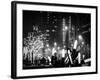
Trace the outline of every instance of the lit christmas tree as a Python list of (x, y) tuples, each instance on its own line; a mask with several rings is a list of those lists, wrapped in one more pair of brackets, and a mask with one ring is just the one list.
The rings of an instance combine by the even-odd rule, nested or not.
[[(44, 43), (46, 40), (46, 33), (42, 33), (38, 28), (38, 26), (33, 26), (33, 32), (29, 32), (27, 37), (25, 38), (24, 39), (24, 45), (23, 52), (25, 56), (24, 55), (24, 59), (26, 59), (28, 57), (28, 60), (34, 62), (32, 60), (36, 59), (35, 58), (35, 57), (39, 57), (43, 56), (43, 52), (44, 44), (46, 43)], [(28, 56), (27, 56), (27, 55), (28, 55)]]

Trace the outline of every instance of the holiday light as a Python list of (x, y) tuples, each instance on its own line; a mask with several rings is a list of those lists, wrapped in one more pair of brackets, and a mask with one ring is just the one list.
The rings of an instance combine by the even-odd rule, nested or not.
[[(34, 25), (33, 30), (37, 32), (36, 33), (34, 36), (34, 32), (29, 32), (27, 37), (25, 38), (24, 39), (24, 46), (25, 44), (24, 48), (23, 53), (24, 51), (25, 56), (27, 56), (26, 53), (27, 54), (31, 55), (27, 57), (29, 57), (32, 61), (31, 57), (32, 59), (32, 52), (34, 56), (33, 55), (33, 59), (35, 56), (41, 57), (39, 56), (42, 55), (43, 51), (42, 53), (42, 49), (44, 48), (44, 41), (46, 41), (46, 35), (45, 37), (46, 33), (42, 34), (44, 33), (40, 33), (42, 32), (37, 29), (39, 28), (35, 26)], [(49, 47), (48, 43), (47, 46), (48, 47)], [(40, 55), (40, 53), (41, 53), (41, 54)]]

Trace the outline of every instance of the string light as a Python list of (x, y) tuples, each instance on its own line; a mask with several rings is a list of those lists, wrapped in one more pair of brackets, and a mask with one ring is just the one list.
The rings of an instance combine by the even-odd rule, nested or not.
[[(42, 54), (41, 49), (44, 48), (44, 41), (46, 41), (46, 39), (47, 39), (45, 35), (46, 35), (44, 32), (44, 34), (40, 31), (39, 30), (37, 26), (37, 29), (35, 25), (33, 28), (34, 31), (38, 31), (35, 33), (38, 34), (34, 36), (34, 32), (31, 33), (29, 32), (27, 37), (25, 38), (24, 39), (24, 46), (25, 44), (24, 48), (25, 46), (28, 47), (24, 49), (24, 53), (27, 53), (27, 55), (29, 50), (29, 53), (33, 53), (32, 52), (36, 55), (39, 55), (41, 52)], [(37, 33), (42, 33), (40, 34)], [(25, 50), (26, 49), (28, 50)], [(31, 54), (31, 56), (32, 56), (32, 55)]]
[(59, 45), (57, 49), (59, 50), (60, 49)]

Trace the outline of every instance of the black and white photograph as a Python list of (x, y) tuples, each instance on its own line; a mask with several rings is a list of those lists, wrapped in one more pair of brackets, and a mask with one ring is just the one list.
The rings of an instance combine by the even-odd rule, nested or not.
[(42, 68), (48, 68), (67, 67), (78, 67), (87, 66), (91, 66), (91, 28), (91, 16), (90, 14), (76, 13), (66, 13), (68, 12), (63, 13), (59, 12), (54, 12), (36, 11), (31, 11), (23, 10), (23, 54), (23, 69), (27, 69)]
[(11, 64), (12, 68), (11, 74), (12, 72), (12, 78), (28, 78), (39, 77), (60, 76), (73, 75), (88, 74), (96, 74), (97, 72), (97, 8), (96, 6), (80, 5), (54, 4), (44, 3), (24, 2), (19, 2), (15, 1), (13, 2), (12, 3), (12, 66)]

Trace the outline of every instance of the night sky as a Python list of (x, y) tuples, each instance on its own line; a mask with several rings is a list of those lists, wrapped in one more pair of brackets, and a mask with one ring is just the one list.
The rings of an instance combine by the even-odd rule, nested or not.
[[(76, 35), (81, 34), (84, 38), (87, 43), (90, 44), (90, 36), (91, 32), (90, 30), (91, 26), (90, 23), (91, 25), (90, 19), (91, 21), (90, 16), (91, 16), (90, 14), (76, 13), (70, 13), (64, 12), (66, 13), (62, 12), (64, 13), (60, 12), (53, 12), (37, 11), (28, 11), (24, 10), (23, 13), (23, 38), (27, 37), (27, 36), (29, 32), (33, 32), (33, 25), (37, 26), (40, 28), (38, 29), (42, 31), (43, 32), (47, 32), (45, 31), (49, 30), (48, 34), (50, 35), (48, 39), (50, 40), (50, 43), (55, 42), (56, 42), (60, 45), (61, 42), (62, 44), (62, 24), (63, 18), (64, 18), (66, 22), (65, 23), (67, 27), (69, 24), (69, 16), (71, 16), (71, 25), (75, 30), (76, 28), (76, 33), (75, 33)], [(87, 32), (86, 34), (82, 34), (83, 33), (85, 32), (86, 30)], [(69, 35), (66, 35), (66, 41), (68, 37), (67, 36)]]

